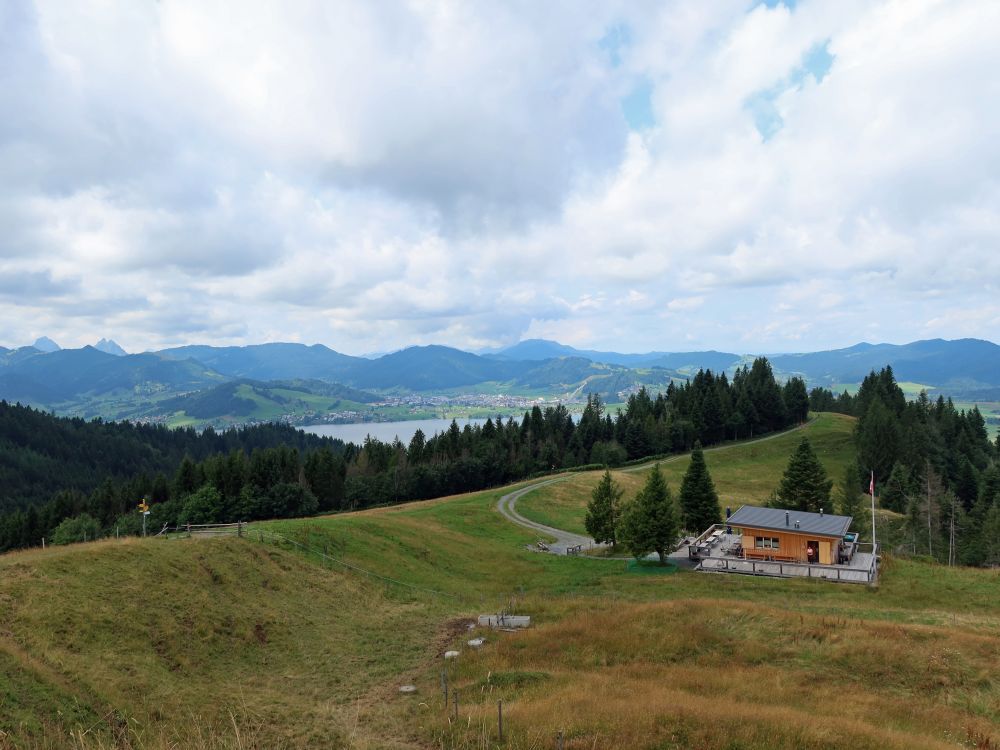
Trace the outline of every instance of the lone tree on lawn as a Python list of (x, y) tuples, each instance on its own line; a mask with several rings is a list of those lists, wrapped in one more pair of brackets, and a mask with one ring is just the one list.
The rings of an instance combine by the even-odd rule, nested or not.
[(616, 525), (618, 521), (619, 510), (618, 505), (623, 493), (617, 482), (613, 480), (608, 468), (594, 491), (588, 504), (585, 525), (586, 529), (596, 542), (612, 544), (616, 544)]
[(832, 509), (831, 496), (832, 481), (827, 478), (827, 474), (812, 448), (808, 438), (803, 437), (798, 447), (792, 456), (777, 491), (777, 497), (782, 507), (809, 512), (817, 512), (821, 509)]
[(682, 516), (683, 528), (699, 533), (721, 520), (721, 514), (718, 496), (706, 465), (700, 442), (696, 442), (691, 455), (691, 460), (682, 482), (679, 499)]
[(641, 559), (654, 550), (659, 556), (661, 564), (665, 562), (667, 551), (672, 549), (677, 537), (678, 526), (671, 495), (657, 464), (650, 473), (645, 484), (631, 503), (626, 506), (622, 514), (617, 537), (637, 559)]

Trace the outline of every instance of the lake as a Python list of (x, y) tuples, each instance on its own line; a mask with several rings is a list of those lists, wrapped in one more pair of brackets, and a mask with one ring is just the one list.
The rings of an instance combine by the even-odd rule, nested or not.
[[(392, 422), (379, 422), (344, 424), (330, 424), (303, 426), (302, 430), (308, 433), (335, 438), (348, 442), (362, 444), (368, 435), (383, 442), (391, 442), (398, 436), (404, 445), (408, 445), (417, 429), (421, 429), (427, 438), (437, 433), (446, 431), (450, 426), (452, 419), (424, 419)], [(486, 418), (466, 418), (456, 420), (461, 429), (467, 424), (485, 424)]]

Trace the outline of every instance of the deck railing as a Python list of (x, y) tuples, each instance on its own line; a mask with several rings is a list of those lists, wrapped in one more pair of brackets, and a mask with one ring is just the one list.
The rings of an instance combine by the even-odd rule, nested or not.
[(842, 582), (872, 584), (876, 582), (878, 573), (877, 545), (859, 545), (859, 550), (863, 548), (871, 548), (869, 564), (865, 567), (857, 567), (846, 565), (829, 565), (791, 562), (751, 560), (732, 557), (706, 557), (701, 560), (700, 569), (706, 571), (725, 572), (782, 577), (799, 577), (820, 578)]

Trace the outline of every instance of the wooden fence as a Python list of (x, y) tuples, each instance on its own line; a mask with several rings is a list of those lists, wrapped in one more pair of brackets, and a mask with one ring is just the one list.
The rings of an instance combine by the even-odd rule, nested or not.
[(186, 524), (173, 527), (164, 526), (156, 536), (164, 535), (173, 533), (186, 534), (190, 537), (198, 536), (202, 537), (231, 536), (244, 537), (247, 533), (247, 522), (241, 522), (218, 524)]

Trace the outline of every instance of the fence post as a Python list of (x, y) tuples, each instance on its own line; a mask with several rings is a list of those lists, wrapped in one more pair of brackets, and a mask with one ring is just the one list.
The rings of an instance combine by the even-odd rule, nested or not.
[(563, 732), (564, 731), (560, 730), (557, 735), (557, 746), (558, 750), (563, 750), (564, 747), (563, 742)]
[(448, 689), (447, 674), (446, 670), (442, 670), (441, 675), (441, 683), (444, 701), (444, 705), (447, 712), (448, 702)]
[(498, 701), (498, 738), (500, 742), (503, 742), (503, 712), (502, 699)]
[(458, 718), (459, 702), (459, 691), (455, 690), (453, 693), (454, 709), (454, 718), (456, 722)]

